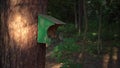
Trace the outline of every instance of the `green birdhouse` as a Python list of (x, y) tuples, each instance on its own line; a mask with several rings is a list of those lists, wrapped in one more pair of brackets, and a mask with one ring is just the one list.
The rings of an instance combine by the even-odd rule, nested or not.
[(50, 40), (49, 36), (50, 37), (54, 37), (52, 38), (56, 37), (55, 33), (57, 28), (61, 25), (66, 24), (61, 21), (51, 16), (45, 15), (39, 15), (38, 18), (38, 38), (37, 39), (38, 43), (48, 43)]

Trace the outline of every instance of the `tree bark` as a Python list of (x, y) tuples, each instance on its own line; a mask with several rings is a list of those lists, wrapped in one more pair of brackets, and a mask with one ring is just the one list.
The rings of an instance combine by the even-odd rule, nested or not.
[(75, 27), (78, 28), (78, 19), (77, 6), (77, 0), (75, 0), (74, 6), (74, 10), (75, 20)]
[(4, 8), (0, 14), (1, 14), (1, 24), (0, 22), (1, 28), (1, 32), (2, 32), (0, 36), (1, 38), (0, 43), (1, 41), (1, 49), (0, 49), (2, 54), (1, 58), (2, 60), (1, 64), (2, 64), (1, 68), (45, 68), (45, 53), (46, 49), (45, 44), (38, 44), (37, 41), (37, 20), (38, 14), (43, 13), (45, 14), (46, 12), (46, 6), (47, 0), (4, 0), (0, 3), (2, 4), (2, 8)]
[(98, 17), (99, 22), (98, 20), (99, 24), (98, 22), (99, 26), (98, 24), (98, 38), (97, 47), (98, 53), (99, 55), (102, 48), (101, 41), (101, 33), (102, 21), (102, 7), (100, 7)]
[(81, 33), (82, 28), (83, 24), (83, 20), (84, 10), (83, 6), (84, 8), (83, 4), (83, 0), (78, 0), (78, 23), (79, 33)]
[(84, 16), (83, 12), (84, 14), (83, 4), (83, 0), (75, 0), (74, 7), (75, 20), (75, 27), (78, 28), (79, 32), (80, 33), (82, 29), (83, 23), (83, 14)]
[(86, 52), (87, 54), (86, 49), (87, 45), (86, 47), (87, 36), (88, 26), (88, 20), (87, 11), (86, 7), (87, 9), (86, 0), (84, 0), (83, 3), (84, 15), (84, 24), (85, 24), (84, 28), (85, 26), (84, 31), (83, 39), (82, 50), (82, 63), (84, 67), (85, 57), (86, 59)]

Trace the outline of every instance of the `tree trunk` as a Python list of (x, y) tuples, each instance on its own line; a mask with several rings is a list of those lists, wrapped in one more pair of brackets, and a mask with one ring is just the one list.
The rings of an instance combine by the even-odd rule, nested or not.
[(77, 0), (75, 0), (74, 6), (74, 10), (75, 18), (75, 27), (78, 28), (78, 18), (77, 7)]
[(1, 24), (0, 22), (1, 28), (1, 32), (2, 32), (0, 36), (1, 38), (0, 43), (1, 41), (1, 50), (0, 48), (2, 55), (2, 61), (1, 59), (2, 67), (0, 68), (45, 68), (45, 53), (46, 49), (45, 44), (38, 44), (37, 41), (37, 18), (38, 14), (43, 13), (45, 14), (46, 12), (46, 6), (47, 0), (4, 0), (0, 3), (2, 4), (2, 8), (4, 8), (0, 14), (1, 14)]
[(80, 34), (83, 24), (83, 14), (84, 16), (83, 11), (84, 13), (83, 4), (83, 0), (75, 0), (74, 7), (75, 19), (75, 27), (77, 27), (79, 31)]
[(84, 10), (83, 5), (83, 0), (79, 0), (78, 3), (78, 24), (79, 32), (80, 34), (82, 29), (83, 23), (83, 17), (84, 13), (83, 15)]
[(101, 39), (101, 32), (102, 28), (101, 30), (102, 24), (102, 7), (100, 7), (98, 17), (99, 22), (98, 25), (99, 23), (98, 28), (98, 38), (97, 47), (98, 53), (99, 55), (102, 48)]
[(86, 45), (87, 37), (88, 25), (88, 20), (87, 11), (86, 7), (87, 9), (86, 0), (84, 0), (83, 3), (84, 15), (84, 25), (85, 23), (84, 30), (83, 40), (82, 49), (82, 62), (84, 67), (85, 57), (86, 59), (86, 52), (87, 54), (86, 50), (87, 46)]

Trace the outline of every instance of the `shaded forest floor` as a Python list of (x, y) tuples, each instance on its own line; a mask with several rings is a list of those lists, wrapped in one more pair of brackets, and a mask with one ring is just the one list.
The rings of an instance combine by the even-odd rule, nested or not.
[(54, 47), (55, 46), (48, 46), (46, 50), (46, 66), (45, 64), (46, 67), (44, 68), (60, 68), (62, 64), (58, 63), (57, 63), (55, 59), (51, 58), (51, 54), (54, 53), (52, 51)]
[[(53, 57), (52, 59), (50, 55), (52, 54), (52, 50), (54, 46), (49, 46), (51, 47), (47, 47), (47, 49), (46, 53), (47, 51), (46, 56), (46, 68), (60, 68), (62, 65), (62, 63), (58, 63)], [(86, 66), (83, 68), (103, 68), (101, 67), (102, 65), (101, 60), (97, 60), (93, 58), (95, 57), (89, 56), (86, 57), (88, 58), (84, 61), (86, 61), (84, 66)], [(73, 58), (75, 58), (74, 56)]]
[[(108, 54), (104, 54), (103, 57), (101, 59), (99, 59), (95, 57), (90, 55), (86, 55), (86, 57), (85, 57), (86, 59), (85, 59), (84, 67), (83, 68), (120, 68), (116, 66), (119, 66), (120, 63), (119, 63), (119, 60), (118, 60), (118, 64), (114, 64), (113, 61), (112, 62), (110, 61), (110, 56)], [(47, 51), (46, 51), (46, 68), (60, 68), (63, 65), (62, 63), (58, 63), (55, 58), (51, 58), (51, 55), (53, 52), (52, 51), (55, 46), (55, 45), (52, 45), (47, 47)], [(75, 57), (73, 57), (73, 60)], [(118, 58), (120, 58), (119, 56)], [(120, 51), (119, 51), (120, 52)], [(119, 54), (120, 54), (120, 53)]]

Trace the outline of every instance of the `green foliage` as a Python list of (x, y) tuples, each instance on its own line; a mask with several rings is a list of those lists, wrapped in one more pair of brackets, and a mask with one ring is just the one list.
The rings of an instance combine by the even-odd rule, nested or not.
[[(114, 0), (87, 0), (86, 3), (87, 7), (88, 21), (88, 29), (86, 37), (86, 48), (85, 50), (88, 54), (92, 55), (96, 55), (98, 51), (98, 38), (99, 20), (100, 10), (102, 15), (101, 24), (101, 31), (100, 36), (101, 42), (100, 46), (101, 46), (100, 54), (104, 54), (110, 52), (110, 48), (115, 47), (120, 47), (120, 42), (119, 44), (120, 36), (120, 17), (120, 1), (118, 0), (112, 1)], [(64, 1), (58, 0), (49, 0), (50, 2), (49, 10), (47, 11), (51, 12), (49, 14), (56, 17), (57, 18), (66, 22), (66, 25), (62, 26), (63, 27), (58, 28), (58, 34), (61, 33), (62, 33), (63, 38), (62, 42), (61, 42), (54, 48), (52, 57), (56, 58), (59, 61), (57, 62), (63, 63), (63, 66), (60, 68), (81, 68), (81, 64), (80, 67), (78, 63), (78, 65), (74, 64), (74, 60), (73, 57), (75, 53), (81, 52), (82, 48), (81, 44), (78, 43), (84, 43), (82, 42), (84, 34), (83, 32), (79, 33), (78, 31), (79, 30), (75, 28), (74, 21), (74, 1), (72, 0), (62, 0)], [(83, 30), (80, 31), (84, 31), (84, 27), (83, 26)], [(84, 24), (84, 22), (82, 26), (86, 25)], [(59, 10), (61, 11), (58, 11)]]
[(61, 50), (65, 51), (74, 52), (79, 51), (79, 47), (80, 49), (79, 45), (76, 44), (76, 39), (70, 38), (66, 38), (62, 41), (65, 41), (61, 43), (56, 47), (58, 49), (56, 50)]
[(75, 61), (73, 58), (75, 54), (80, 52), (81, 48), (78, 44), (78, 42), (77, 44), (78, 39), (77, 35), (78, 37), (77, 33), (78, 34), (77, 29), (74, 28), (76, 27), (72, 24), (67, 24), (59, 28), (58, 29), (58, 33), (62, 32), (63, 36), (63, 39), (61, 43), (59, 43), (55, 48), (54, 46), (52, 57), (56, 58), (58, 62), (63, 63), (63, 66), (60, 68), (72, 68), (76, 66), (76, 68), (80, 68), (80, 65), (74, 64), (74, 60)]
[[(76, 65), (74, 63), (74, 58), (73, 60), (74, 54), (79, 53), (81, 52), (82, 48), (81, 44), (78, 44), (78, 42), (83, 43), (81, 42), (83, 35), (83, 33), (82, 33), (78, 35), (77, 29), (75, 28), (73, 24), (67, 24), (59, 28), (58, 29), (58, 33), (61, 32), (63, 33), (63, 41), (60, 43), (55, 47), (54, 46), (52, 57), (57, 59), (58, 62), (63, 63), (63, 66), (60, 68), (72, 68), (72, 66), (75, 67)], [(93, 21), (93, 23), (91, 20), (91, 24), (90, 22), (89, 27), (91, 27), (88, 32), (87, 35), (87, 44), (86, 42), (87, 47), (85, 51), (89, 54), (95, 56), (93, 55), (98, 55), (98, 49), (97, 51), (98, 45), (97, 47), (98, 43), (97, 45), (98, 42), (97, 39), (98, 35), (97, 33), (97, 29), (94, 28), (97, 28), (97, 24), (93, 24), (97, 22)], [(105, 46), (107, 45), (102, 45), (102, 49), (100, 50), (100, 54), (104, 54), (109, 52), (110, 50), (109, 48), (112, 46), (106, 47)], [(111, 45), (118, 47), (120, 43), (116, 42), (112, 43)], [(101, 39), (103, 36), (107, 36), (102, 39), (105, 39), (106, 38), (107, 40), (108, 36), (105, 32), (105, 34), (101, 34)], [(112, 35), (110, 36), (109, 37), (109, 38), (113, 37), (113, 38), (119, 35)], [(79, 64), (78, 67), (75, 68), (80, 68), (81, 64), (79, 67)], [(97, 57), (99, 58), (102, 56)]]
[(72, 64), (68, 63), (70, 64), (65, 64), (60, 68), (83, 68), (82, 65), (83, 64)]
[(63, 35), (63, 37), (73, 37), (77, 35), (78, 34), (77, 30), (78, 31), (75, 27), (74, 24), (68, 23), (70, 24), (66, 24), (63, 26), (59, 27), (57, 31), (60, 33), (61, 31)]
[(88, 45), (87, 50), (86, 48), (87, 52), (91, 55), (93, 55), (97, 54), (97, 44), (96, 43), (98, 42), (89, 42)]
[(73, 60), (71, 59), (70, 59), (72, 54), (77, 53), (75, 52), (80, 52), (80, 46), (76, 44), (76, 40), (72, 38), (67, 38), (63, 40), (63, 42), (56, 46), (53, 51), (54, 54), (52, 56), (57, 58), (59, 62), (65, 62)]

